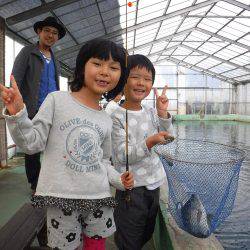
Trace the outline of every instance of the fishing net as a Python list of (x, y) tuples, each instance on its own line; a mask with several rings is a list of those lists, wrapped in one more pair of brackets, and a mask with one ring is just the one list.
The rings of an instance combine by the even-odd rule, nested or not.
[(207, 238), (225, 219), (231, 213), (235, 199), (238, 183), (240, 168), (245, 155), (244, 151), (230, 146), (212, 142), (197, 140), (177, 139), (172, 142), (167, 144), (159, 144), (154, 147), (155, 152), (159, 154), (167, 176), (169, 188), (169, 208), (172, 215), (180, 228), (193, 235), (200, 238)]

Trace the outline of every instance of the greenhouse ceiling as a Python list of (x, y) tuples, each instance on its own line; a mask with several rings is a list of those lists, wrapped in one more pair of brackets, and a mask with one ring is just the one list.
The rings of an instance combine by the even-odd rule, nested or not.
[(38, 40), (33, 28), (33, 23), (52, 15), (67, 28), (67, 35), (55, 45), (54, 50), (63, 67), (64, 74), (69, 74), (74, 70), (76, 56), (80, 47), (88, 40), (97, 37), (110, 39), (127, 47), (129, 54), (140, 53), (150, 58), (155, 64), (167, 61), (186, 67), (234, 84), (245, 84), (250, 82), (250, 0), (145, 0), (131, 1), (132, 7), (127, 6), (127, 0), (4, 0), (0, 0), (0, 16), (6, 20), (6, 34), (25, 43), (34, 43)]

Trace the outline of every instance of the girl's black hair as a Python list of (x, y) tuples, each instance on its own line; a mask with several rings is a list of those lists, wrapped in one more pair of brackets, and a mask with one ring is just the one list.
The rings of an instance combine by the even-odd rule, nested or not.
[(90, 58), (97, 58), (103, 60), (108, 60), (111, 54), (112, 60), (119, 62), (121, 67), (121, 76), (119, 81), (116, 87), (110, 91), (104, 94), (104, 97), (108, 100), (113, 99), (117, 94), (123, 90), (125, 82), (126, 70), (125, 64), (126, 58), (126, 50), (122, 47), (111, 41), (103, 39), (98, 38), (89, 41), (84, 44), (81, 48), (76, 59), (76, 65), (73, 80), (69, 84), (71, 91), (74, 92), (78, 91), (85, 85), (84, 80), (84, 71), (85, 65)]
[(132, 55), (128, 56), (128, 65), (127, 67), (126, 82), (129, 75), (131, 69), (138, 67), (139, 68), (146, 68), (147, 71), (152, 73), (152, 84), (154, 83), (155, 77), (155, 69), (152, 63), (146, 56), (139, 54), (134, 54), (136, 55)]

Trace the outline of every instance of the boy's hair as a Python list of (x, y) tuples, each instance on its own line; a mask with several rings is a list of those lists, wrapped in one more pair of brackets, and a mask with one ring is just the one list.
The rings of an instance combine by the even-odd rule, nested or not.
[(155, 78), (155, 69), (152, 63), (146, 56), (139, 54), (134, 54), (136, 55), (132, 55), (128, 56), (128, 64), (127, 69), (126, 82), (128, 78), (130, 73), (130, 70), (136, 68), (136, 67), (141, 68), (146, 68), (147, 71), (152, 73), (152, 85), (153, 85)]
[(69, 84), (71, 91), (74, 92), (78, 91), (85, 85), (84, 80), (84, 71), (85, 65), (90, 58), (97, 58), (103, 60), (108, 60), (111, 54), (112, 60), (119, 62), (121, 67), (121, 76), (119, 81), (116, 87), (107, 93), (103, 94), (106, 99), (110, 99), (114, 98), (117, 94), (123, 90), (125, 82), (126, 70), (125, 63), (126, 59), (126, 50), (122, 47), (111, 41), (97, 38), (89, 41), (84, 44), (81, 48), (76, 59), (76, 65), (73, 80)]

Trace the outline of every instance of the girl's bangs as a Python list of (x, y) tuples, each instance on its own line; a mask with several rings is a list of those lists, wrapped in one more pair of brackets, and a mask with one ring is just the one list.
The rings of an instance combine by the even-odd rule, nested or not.
[(110, 55), (111, 56), (113, 60), (118, 62), (122, 64), (126, 63), (125, 62), (125, 54), (122, 49), (123, 48), (118, 48), (111, 43), (103, 44), (99, 46), (98, 47), (93, 55), (93, 57), (106, 61), (110, 59)]

